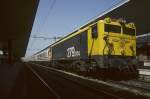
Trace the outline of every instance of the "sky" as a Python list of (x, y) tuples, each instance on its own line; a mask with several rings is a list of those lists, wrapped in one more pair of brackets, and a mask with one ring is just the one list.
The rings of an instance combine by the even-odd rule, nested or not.
[[(104, 11), (110, 8), (122, 0), (40, 0), (36, 15), (35, 19), (31, 33), (27, 49), (26, 54), (25, 56), (27, 57), (32, 55), (37, 52), (43, 49), (49, 45), (53, 43), (54, 43), (54, 39), (47, 39), (50, 38), (59, 37), (63, 37), (79, 27), (86, 23), (90, 20), (96, 17), (102, 13)], [(35, 37), (45, 37), (43, 38), (33, 38)]]

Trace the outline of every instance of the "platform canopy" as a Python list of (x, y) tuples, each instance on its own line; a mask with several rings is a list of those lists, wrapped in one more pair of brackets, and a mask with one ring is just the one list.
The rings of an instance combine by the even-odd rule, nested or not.
[(33, 24), (39, 1), (40, 0), (1, 0), (0, 3), (0, 50), (3, 49), (11, 51), (12, 55), (17, 57), (21, 57), (25, 55), (26, 50), (29, 38)]

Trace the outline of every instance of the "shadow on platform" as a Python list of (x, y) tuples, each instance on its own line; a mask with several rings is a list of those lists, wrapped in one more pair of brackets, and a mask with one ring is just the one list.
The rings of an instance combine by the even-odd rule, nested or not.
[(50, 93), (48, 89), (34, 74), (29, 68), (22, 63), (17, 63), (13, 65), (8, 65), (6, 64), (0, 65), (0, 99), (55, 99), (55, 97)]

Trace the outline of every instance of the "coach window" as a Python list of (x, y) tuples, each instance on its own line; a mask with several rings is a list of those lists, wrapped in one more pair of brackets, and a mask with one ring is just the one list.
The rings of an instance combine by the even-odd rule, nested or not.
[(97, 38), (98, 37), (97, 24), (96, 24), (92, 26), (92, 38)]

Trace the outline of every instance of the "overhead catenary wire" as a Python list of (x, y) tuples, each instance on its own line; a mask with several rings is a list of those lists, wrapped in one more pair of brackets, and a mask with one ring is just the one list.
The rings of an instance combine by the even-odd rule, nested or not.
[(51, 3), (50, 7), (48, 9), (47, 13), (44, 18), (42, 23), (41, 24), (40, 29), (39, 27), (39, 31), (41, 34), (41, 30), (45, 25), (46, 24), (48, 17), (49, 19), (49, 15), (51, 14), (51, 12), (53, 9), (56, 2), (56, 0), (48, 0), (52, 2), (48, 2)]
[[(57, 0), (49, 0), (48, 5), (50, 5), (48, 8), (48, 9), (47, 13), (43, 19), (43, 22), (40, 24), (39, 22), (38, 27), (38, 31), (35, 33), (41, 33), (42, 28), (44, 27), (47, 20), (50, 14), (50, 13), (52, 10), (56, 1)], [(35, 42), (34, 40), (33, 42)], [(35, 38), (35, 40), (36, 40), (36, 39)]]
[(60, 39), (64, 38), (62, 37), (50, 37), (38, 36), (34, 35), (30, 37), (33, 37), (31, 38), (39, 39), (50, 40), (54, 40), (54, 42), (55, 42)]
[[(48, 5), (50, 5), (48, 8), (48, 9), (47, 13), (43, 19), (43, 22), (41, 24), (37, 19), (37, 27), (38, 27), (36, 31), (38, 31), (35, 33), (41, 33), (42, 28), (44, 27), (47, 20), (56, 2), (56, 0), (49, 0)], [(30, 37), (32, 41), (31, 46), (33, 47), (37, 39), (36, 39), (31, 36), (32, 37)], [(39, 13), (37, 13), (36, 17), (39, 17)], [(40, 9), (39, 6), (38, 9)]]

